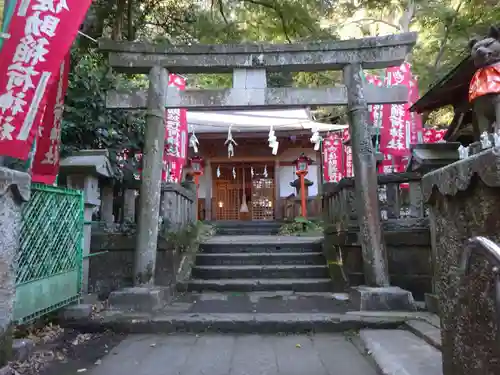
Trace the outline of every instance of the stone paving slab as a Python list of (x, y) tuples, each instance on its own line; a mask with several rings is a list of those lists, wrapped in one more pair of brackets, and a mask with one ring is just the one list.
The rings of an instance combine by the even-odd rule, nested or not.
[(171, 333), (180, 332), (203, 333), (207, 332), (216, 333), (257, 333), (264, 334), (287, 333), (305, 333), (312, 332), (321, 333), (342, 332), (366, 328), (379, 329), (395, 329), (400, 327), (406, 322), (402, 318), (350, 317), (345, 314), (323, 313), (275, 313), (271, 314), (257, 313), (253, 314), (223, 313), (202, 314), (198, 313), (153, 314), (107, 310), (93, 316), (89, 319), (67, 320), (60, 322), (63, 327), (77, 329), (84, 332), (100, 332), (108, 330), (121, 333)]
[(402, 330), (361, 330), (360, 336), (369, 354), (372, 356), (383, 375), (443, 375), (442, 366), (442, 359), (441, 352), (410, 332)]
[(182, 295), (176, 297), (172, 304), (164, 309), (165, 312), (204, 313), (316, 313), (320, 312), (333, 313), (343, 313), (347, 311), (348, 301), (336, 299), (334, 293), (295, 293), (291, 291), (257, 292), (243, 293), (239, 292), (219, 293), (189, 293)]
[(101, 364), (87, 371), (91, 375), (120, 375), (124, 374), (145, 375), (304, 375), (378, 375), (375, 370), (366, 359), (343, 335), (338, 334), (309, 336), (303, 335), (278, 336), (250, 335), (131, 335), (119, 345), (113, 349), (111, 353), (102, 359)]
[(410, 320), (405, 323), (407, 329), (431, 345), (440, 350), (441, 350), (442, 341), (441, 338), (441, 330), (438, 328), (422, 320)]

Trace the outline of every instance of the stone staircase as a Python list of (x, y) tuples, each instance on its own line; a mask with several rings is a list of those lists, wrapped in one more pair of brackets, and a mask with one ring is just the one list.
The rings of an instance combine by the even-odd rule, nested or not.
[(217, 235), (277, 235), (282, 224), (282, 222), (276, 221), (226, 221), (214, 222), (210, 223), (215, 226), (217, 230)]
[[(111, 294), (108, 309), (95, 313), (92, 306), (76, 306), (65, 310), (64, 326), (90, 332), (110, 330), (128, 333), (176, 333), (180, 332), (222, 334), (311, 334), (328, 335), (343, 332), (343, 337), (357, 348), (362, 355), (368, 358), (377, 373), (385, 375), (442, 375), (439, 321), (434, 315), (424, 312), (352, 311), (346, 294), (335, 293), (322, 252), (321, 238), (296, 237), (273, 235), (278, 230), (275, 223), (267, 223), (258, 230), (266, 234), (242, 234), (260, 226), (248, 223), (240, 229), (226, 223), (218, 232), (234, 234), (217, 235), (201, 244), (192, 269), (191, 277), (184, 286), (185, 293), (180, 293), (165, 306), (163, 298), (143, 288), (133, 288), (124, 292), (129, 300), (130, 293), (135, 293), (134, 303), (140, 304), (142, 309), (137, 309), (120, 299), (120, 290)], [(159, 305), (144, 312), (144, 307), (151, 301)]]
[(202, 244), (192, 271), (192, 277), (188, 285), (188, 290), (196, 292), (265, 292), (280, 291), (307, 292), (327, 292), (332, 291), (332, 285), (328, 273), (326, 262), (321, 251), (321, 244), (320, 239), (308, 238), (255, 235), (251, 236), (217, 236)]

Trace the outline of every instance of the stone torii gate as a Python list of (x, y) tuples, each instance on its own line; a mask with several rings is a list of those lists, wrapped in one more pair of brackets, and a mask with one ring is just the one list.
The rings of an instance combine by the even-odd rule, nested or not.
[[(156, 256), (163, 148), (164, 144), (165, 126), (163, 121), (165, 108), (186, 108), (190, 110), (242, 110), (316, 106), (347, 105), (353, 152), (357, 206), (366, 283), (375, 287), (387, 287), (389, 283), (386, 249), (381, 230), (375, 161), (370, 134), (368, 105), (405, 103), (407, 99), (406, 87), (363, 87), (362, 69), (380, 69), (401, 64), (416, 42), (417, 37), (414, 32), (394, 35), (353, 40), (287, 44), (196, 45), (190, 46), (178, 46), (154, 44), (139, 42), (120, 42), (102, 39), (98, 42), (100, 50), (108, 53), (110, 66), (117, 72), (135, 74), (149, 74), (150, 85), (148, 91), (126, 92), (108, 91), (107, 108), (147, 109), (147, 123), (143, 161), (143, 175), (140, 193), (140, 212), (135, 264), (135, 284), (153, 284)], [(343, 86), (324, 88), (266, 88), (266, 73), (280, 71), (320, 71), (343, 70)], [(214, 90), (190, 89), (183, 91), (167, 87), (169, 73), (233, 73), (233, 87)]]

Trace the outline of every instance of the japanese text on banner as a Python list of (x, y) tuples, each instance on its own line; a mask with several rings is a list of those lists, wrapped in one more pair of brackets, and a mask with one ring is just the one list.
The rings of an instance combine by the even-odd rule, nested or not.
[[(380, 127), (382, 124), (382, 111), (383, 105), (379, 104), (374, 104), (376, 105), (370, 105), (368, 106), (370, 117), (371, 124), (376, 127)], [(366, 74), (366, 80), (368, 84), (374, 85), (380, 88), (383, 84), (382, 80), (378, 77), (370, 74)]]
[[(423, 128), (422, 115), (416, 112), (410, 112), (410, 119), (411, 123), (410, 130), (410, 144), (416, 144), (420, 142), (419, 137), (419, 133), (423, 133)], [(418, 82), (415, 77), (411, 76), (409, 84), (409, 107), (419, 100), (420, 95), (419, 97)]]
[(323, 143), (323, 166), (324, 180), (327, 182), (339, 182), (344, 176), (343, 166), (342, 162), (343, 146), (342, 140), (340, 136), (336, 134), (330, 134)]
[[(344, 145), (344, 173), (345, 177), (353, 177), (354, 175), (353, 163), (352, 152), (352, 147), (349, 145)], [(342, 138), (343, 143), (345, 143), (350, 140), (349, 129), (345, 129), (343, 133)]]
[[(385, 154), (389, 154), (395, 156), (406, 156), (409, 151), (408, 143), (409, 139), (408, 134), (410, 130), (411, 117), (408, 108), (408, 103), (403, 104), (395, 104), (383, 106), (382, 117), (382, 124), (380, 146), (380, 151)], [(398, 67), (394, 67), (386, 69), (386, 86), (401, 85), (408, 87), (411, 77), (411, 73), (409, 64), (405, 63)]]
[(55, 182), (59, 168), (59, 158), (61, 138), (61, 126), (64, 109), (64, 100), (68, 85), (68, 81), (70, 57), (68, 54), (62, 64), (58, 75), (53, 77), (58, 79), (53, 81), (48, 89), (45, 110), (42, 118), (42, 122), (38, 129), (38, 136), (35, 155), (32, 167), (32, 181), (47, 184), (52, 184)]
[[(187, 155), (187, 114), (186, 109), (181, 108), (166, 109), (165, 116), (166, 127), (165, 140), (165, 144), (163, 160), (164, 168), (162, 178), (163, 181), (174, 182), (179, 183), (182, 177), (182, 169), (186, 160)], [(169, 87), (175, 87), (181, 90), (185, 90), (185, 80), (181, 77), (174, 74), (169, 74)]]
[(3, 44), (0, 62), (0, 151), (1, 155), (22, 159), (27, 159), (37, 132), (37, 128), (45, 105), (46, 93), (51, 76), (57, 73), (64, 57), (68, 52), (80, 25), (90, 5), (91, 0), (32, 0), (30, 1), (17, 1), (17, 5), (9, 26), (8, 32), (10, 36)]

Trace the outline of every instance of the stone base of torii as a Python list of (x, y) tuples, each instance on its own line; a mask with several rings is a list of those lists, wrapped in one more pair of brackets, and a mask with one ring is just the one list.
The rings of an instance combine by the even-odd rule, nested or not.
[[(118, 72), (136, 74), (149, 74), (150, 85), (148, 91), (124, 92), (108, 92), (107, 103), (108, 108), (137, 109), (147, 109), (147, 123), (143, 159), (144, 163), (141, 189), (140, 214), (136, 249), (135, 272), (135, 285), (154, 285), (153, 275), (155, 266), (160, 200), (160, 185), (165, 129), (163, 119), (164, 108), (185, 108), (189, 110), (243, 110), (319, 106), (347, 105), (353, 154), (353, 161), (361, 242), (366, 282), (369, 288), (358, 289), (354, 294), (361, 299), (360, 306), (368, 309), (371, 302), (376, 305), (378, 300), (404, 299), (411, 303), (411, 294), (390, 286), (386, 250), (381, 230), (381, 223), (377, 189), (376, 164), (369, 129), (368, 105), (405, 103), (407, 99), (406, 87), (363, 87), (362, 69), (381, 69), (402, 64), (416, 42), (416, 33), (404, 33), (394, 35), (354, 40), (290, 44), (211, 45), (169, 46), (138, 42), (120, 42), (101, 39), (98, 48), (108, 53), (110, 66)], [(267, 72), (286, 71), (322, 71), (327, 70), (343, 70), (343, 86), (328, 88), (267, 88)], [(233, 88), (210, 90), (190, 89), (182, 91), (167, 87), (169, 71), (177, 74), (196, 73), (233, 73)]]

